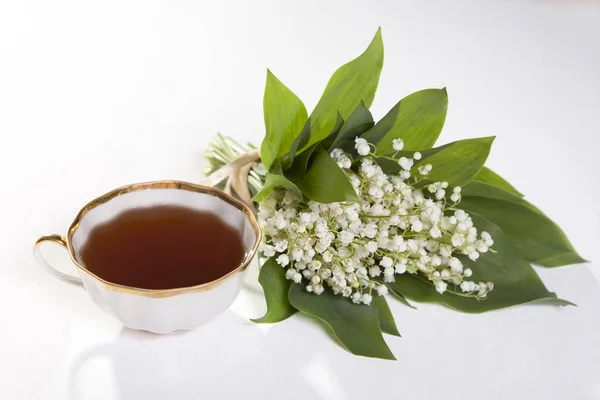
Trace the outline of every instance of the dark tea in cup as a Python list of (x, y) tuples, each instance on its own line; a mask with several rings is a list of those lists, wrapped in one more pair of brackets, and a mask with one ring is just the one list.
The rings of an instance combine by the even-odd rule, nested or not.
[(198, 285), (218, 279), (238, 267), (243, 260), (246, 252), (240, 233), (212, 212), (174, 205), (161, 205), (157, 206), (131, 209), (118, 214), (115, 218), (93, 228), (78, 256), (80, 263), (91, 272), (105, 280), (122, 285), (147, 289), (171, 289)]

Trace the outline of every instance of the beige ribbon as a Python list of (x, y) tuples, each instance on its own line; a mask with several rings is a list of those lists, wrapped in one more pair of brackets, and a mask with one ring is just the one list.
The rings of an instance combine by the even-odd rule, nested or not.
[(215, 171), (204, 179), (201, 184), (207, 186), (215, 186), (220, 182), (227, 178), (226, 184), (224, 190), (228, 195), (233, 195), (232, 190), (242, 202), (246, 204), (256, 214), (256, 209), (252, 200), (248, 185), (248, 175), (254, 164), (260, 161), (260, 152), (258, 148), (251, 151), (241, 154), (233, 161)]

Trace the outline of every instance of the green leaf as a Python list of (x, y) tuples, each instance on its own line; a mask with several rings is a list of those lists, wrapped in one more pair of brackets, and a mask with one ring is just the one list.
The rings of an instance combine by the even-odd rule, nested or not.
[(467, 196), (462, 198), (459, 206), (472, 213), (476, 213), (488, 219), (502, 229), (512, 243), (524, 258), (532, 263), (547, 267), (554, 267), (587, 262), (579, 256), (560, 227), (540, 212), (525, 205), (503, 200), (473, 196)]
[[(433, 169), (427, 176), (425, 183), (437, 181), (446, 181), (452, 186), (462, 186), (472, 180), (476, 175), (486, 160), (495, 137), (484, 137), (482, 138), (469, 139), (452, 142), (435, 148), (420, 151), (422, 157), (420, 161), (416, 161), (411, 171), (414, 176), (419, 176), (418, 167), (422, 165), (431, 164)], [(403, 151), (397, 152), (394, 161), (383, 157), (376, 157), (376, 161), (386, 174), (397, 174), (401, 169), (396, 160), (402, 157), (412, 158), (415, 151)]]
[(529, 208), (533, 211), (542, 215), (545, 215), (532, 204), (527, 201), (518, 195), (506, 191), (497, 186), (479, 181), (473, 180), (463, 187), (461, 194), (463, 198), (475, 196), (475, 197), (479, 197), (502, 200), (522, 205)]
[(471, 213), (474, 224), (480, 231), (488, 231), (492, 236), (495, 243), (493, 247), (498, 253), (486, 252), (475, 263), (466, 258), (462, 259), (465, 268), (471, 268), (473, 272), (471, 279), (475, 282), (494, 282), (494, 288), (485, 300), (478, 300), (474, 298), (462, 297), (460, 288), (449, 285), (448, 290), (443, 294), (439, 294), (431, 283), (424, 277), (411, 275), (407, 273), (396, 276), (396, 281), (387, 284), (411, 300), (422, 302), (439, 303), (456, 310), (468, 313), (479, 313), (531, 302), (544, 302), (554, 304), (567, 304), (563, 302), (558, 302), (555, 294), (548, 291), (535, 271), (520, 255), (510, 241), (498, 226), (475, 213)]
[(294, 161), (289, 169), (285, 173), (286, 176), (293, 181), (298, 181), (304, 177), (308, 169), (311, 157), (316, 149), (320, 146), (320, 143), (316, 143), (310, 147), (296, 157), (295, 156)]
[(328, 148), (333, 142), (337, 136), (343, 125), (344, 121), (341, 114), (337, 113), (338, 118), (336, 124), (328, 137), (319, 143), (315, 143), (297, 156), (291, 166), (286, 172), (286, 175), (291, 179), (295, 181), (299, 180), (305, 175), (310, 163), (310, 159), (317, 147), (321, 145), (325, 148)]
[(335, 125), (337, 110), (345, 120), (362, 100), (367, 107), (370, 107), (374, 98), (383, 64), (384, 52), (380, 27), (374, 38), (367, 49), (360, 56), (339, 68), (331, 77), (324, 92), (311, 115), (311, 136), (308, 143), (304, 148), (325, 138)]
[(446, 116), (448, 101), (446, 89), (442, 89), (428, 89), (416, 92), (405, 97), (398, 103), (370, 130), (364, 133), (362, 137), (371, 143), (377, 144), (377, 154), (388, 154), (394, 152), (392, 145), (393, 139), (403, 138), (405, 150), (421, 150), (430, 148), (434, 145), (442, 130)]
[(336, 123), (332, 130), (332, 131), (321, 143), (324, 149), (330, 149), (332, 145), (336, 139), (341, 129), (345, 122), (343, 118), (339, 112), (338, 111), (337, 116)]
[(274, 190), (278, 188), (282, 188), (289, 191), (298, 198), (302, 200), (302, 194), (299, 188), (292, 182), (284, 176), (281, 167), (280, 161), (276, 160), (271, 169), (273, 171), (266, 175), (265, 182), (260, 192), (255, 195), (253, 199), (254, 202), (260, 202)]
[[(291, 165), (293, 165), (295, 158), (298, 154), (302, 154), (298, 150), (304, 147), (308, 142), (310, 138), (310, 128), (311, 122), (310, 117), (304, 125), (302, 130), (300, 134), (296, 138), (293, 143), (288, 154), (284, 156), (282, 160), (282, 164), (285, 170), (289, 169)], [(306, 149), (302, 150), (305, 151)]]
[(306, 197), (314, 201), (322, 203), (343, 202), (358, 202), (358, 197), (352, 185), (342, 170), (324, 149), (320, 147), (316, 150), (314, 161), (303, 178), (295, 182), (296, 185)]
[[(562, 306), (573, 305), (573, 303), (557, 298), (554, 293), (550, 293), (545, 297), (541, 297), (531, 300), (512, 298), (506, 295), (500, 296), (494, 295), (493, 292), (499, 290), (498, 286), (495, 286), (493, 291), (489, 294), (487, 299), (483, 300), (479, 300), (472, 298), (461, 297), (447, 292), (440, 294), (436, 291), (433, 285), (422, 278), (409, 274), (404, 275), (393, 284), (409, 298), (414, 301), (425, 303), (435, 303), (443, 305), (456, 311), (473, 314), (477, 314), (522, 304), (538, 304)], [(497, 299), (491, 300), (494, 296)]]
[(395, 321), (390, 309), (384, 296), (380, 296), (375, 294), (372, 300), (376, 307), (377, 308), (379, 321), (382, 332), (396, 336), (401, 336), (396, 325)]
[(416, 310), (417, 308), (408, 301), (405, 297), (405, 296), (395, 290), (392, 286), (388, 285), (387, 286), (391, 295), (403, 304), (411, 308)]
[(343, 125), (333, 143), (329, 149), (339, 148), (351, 153), (354, 149), (354, 144), (355, 138), (375, 125), (372, 115), (362, 100), (348, 118), (348, 119)]
[[(376, 156), (374, 157), (377, 163), (386, 174), (396, 174), (402, 170), (397, 161), (400, 157), (413, 158), (415, 151), (410, 151), (402, 150), (394, 153), (388, 156)], [(459, 142), (451, 142), (453, 143), (446, 144), (436, 148), (421, 150), (420, 152), (422, 156), (421, 162), (423, 161), (439, 152), (446, 150)], [(418, 174), (417, 165), (422, 165), (415, 160), (415, 164), (411, 171), (413, 174)], [(357, 164), (361, 159), (355, 159), (354, 163)], [(423, 164), (427, 164), (424, 161)]]
[(523, 304), (537, 304), (544, 305), (565, 306), (577, 306), (577, 305), (569, 301), (554, 297), (548, 297), (550, 298), (545, 298), (534, 300)]
[(254, 202), (260, 202), (266, 197), (274, 190), (278, 188), (283, 188), (293, 193), (297, 198), (302, 199), (302, 194), (299, 188), (292, 182), (285, 177), (285, 176), (274, 173), (268, 173), (266, 177), (265, 183), (262, 188), (260, 192), (255, 195), (253, 199)]
[(348, 299), (339, 295), (334, 295), (328, 288), (320, 295), (309, 293), (300, 284), (292, 284), (289, 291), (289, 298), (291, 305), (303, 313), (316, 318), (322, 322), (331, 330), (342, 346), (355, 355), (395, 360), (394, 356), (383, 339), (378, 316), (378, 312), (375, 304), (367, 305), (358, 305), (353, 303)]
[(297, 310), (290, 304), (288, 297), (289, 289), (291, 285), (291, 281), (285, 278), (285, 269), (276, 263), (275, 258), (270, 258), (262, 265), (259, 275), (259, 282), (263, 288), (267, 305), (267, 312), (263, 317), (256, 319), (252, 319), (253, 322), (262, 323), (274, 323), (282, 321), (294, 314)]
[[(541, 215), (544, 220), (549, 220), (545, 214), (535, 206), (521, 197), (503, 190), (496, 186), (474, 180), (464, 186), (462, 192), (463, 202), (460, 206), (464, 208), (465, 204), (468, 207), (470, 197), (480, 198), (484, 198), (500, 200), (510, 202), (528, 208), (532, 212)], [(560, 254), (555, 258), (552, 257), (547, 260), (543, 260), (544, 264), (539, 264), (548, 267), (565, 265), (575, 263), (585, 262), (586, 260), (568, 250), (564, 255)], [(554, 232), (558, 234), (563, 242), (571, 246), (569, 240), (561, 229), (555, 223), (551, 223), (555, 226)], [(535, 263), (536, 261), (531, 261)]]
[(523, 197), (523, 194), (517, 190), (507, 181), (496, 173), (490, 169), (484, 166), (475, 177), (474, 180), (490, 184), (513, 194), (517, 196)]
[(289, 152), (294, 140), (300, 132), (307, 119), (307, 111), (301, 100), (283, 84), (267, 69), (267, 78), (263, 101), (263, 105), (266, 134), (261, 147), (261, 160), (268, 172), (274, 160), (285, 155)]
[(454, 142), (435, 149), (426, 150), (422, 152), (422, 159), (414, 164), (412, 173), (418, 175), (418, 166), (431, 164), (433, 168), (431, 172), (427, 176), (427, 181), (433, 182), (438, 181), (447, 181), (450, 186), (462, 186), (471, 181), (477, 174), (484, 164), (489, 154), (490, 149), (495, 137), (482, 137), (484, 138), (467, 139)]

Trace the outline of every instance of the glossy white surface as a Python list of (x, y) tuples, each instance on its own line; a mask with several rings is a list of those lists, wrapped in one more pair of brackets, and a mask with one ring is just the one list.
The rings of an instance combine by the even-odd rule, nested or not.
[[(507, 1), (431, 1), (299, 2), (259, 1), (207, 2), (194, 1), (0, 1), (0, 108), (1, 240), (0, 399), (194, 399), (198, 398), (299, 399), (362, 399), (366, 398), (431, 399), (600, 399), (600, 291), (597, 254), (600, 226), (598, 219), (600, 103), (600, 3), (591, 0)], [(477, 316), (459, 314), (435, 305), (419, 305), (416, 311), (389, 301), (403, 337), (386, 339), (398, 359), (397, 363), (352, 357), (331, 341), (323, 329), (299, 315), (273, 327), (257, 326), (247, 319), (260, 315), (264, 306), (252, 275), (231, 309), (201, 328), (185, 333), (160, 336), (131, 331), (98, 309), (82, 290), (53, 279), (34, 264), (30, 245), (43, 232), (64, 232), (77, 210), (89, 200), (121, 184), (158, 179), (201, 180), (202, 153), (210, 136), (218, 131), (258, 144), (263, 131), (262, 96), (266, 66), (313, 108), (332, 71), (364, 49), (378, 25), (382, 25), (387, 57), (373, 111), (378, 119), (404, 95), (422, 88), (447, 86), (451, 103), (441, 142), (476, 136), (498, 135), (488, 163), (562, 226), (589, 265), (538, 271), (548, 287), (579, 306), (561, 309), (531, 305)], [(53, 261), (70, 271), (69, 261), (58, 246), (47, 247)]]

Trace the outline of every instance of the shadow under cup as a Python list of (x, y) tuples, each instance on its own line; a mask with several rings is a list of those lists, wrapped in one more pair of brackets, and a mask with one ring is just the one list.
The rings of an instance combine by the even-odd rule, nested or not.
[[(117, 189), (91, 202), (80, 211), (69, 229), (66, 240), (61, 238), (77, 268), (80, 280), (94, 302), (104, 310), (113, 315), (129, 328), (157, 333), (165, 333), (197, 327), (223, 312), (232, 304), (241, 289), (246, 267), (255, 255), (260, 239), (261, 233), (252, 211), (244, 204), (218, 189), (176, 181), (160, 181), (127, 186)], [(114, 218), (126, 210), (168, 205), (185, 207), (215, 214), (224, 222), (239, 232), (245, 251), (245, 257), (238, 267), (218, 279), (196, 286), (168, 289), (145, 289), (121, 285), (107, 281), (87, 270), (81, 262), (80, 253), (93, 228)], [(78, 277), (68, 277), (70, 281), (79, 281)], [(64, 274), (54, 274), (60, 278), (65, 279)], [(52, 273), (53, 268), (46, 265), (46, 269)], [(211, 266), (199, 266), (204, 269)]]

